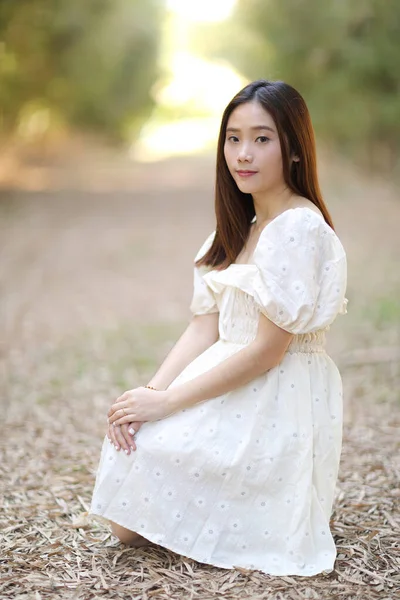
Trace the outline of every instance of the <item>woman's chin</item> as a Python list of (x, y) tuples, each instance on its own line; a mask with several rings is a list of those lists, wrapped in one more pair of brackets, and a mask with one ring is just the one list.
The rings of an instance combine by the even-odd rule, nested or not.
[(253, 182), (247, 181), (236, 181), (237, 186), (240, 191), (244, 193), (250, 194), (257, 193), (259, 186), (255, 185)]

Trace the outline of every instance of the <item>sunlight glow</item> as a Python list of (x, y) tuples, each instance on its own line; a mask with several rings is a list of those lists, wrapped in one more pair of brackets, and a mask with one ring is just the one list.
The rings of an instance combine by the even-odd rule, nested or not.
[(230, 16), (237, 0), (167, 0), (167, 6), (170, 11), (177, 13), (180, 17), (190, 21), (211, 21), (218, 21), (226, 19)]
[(192, 154), (201, 152), (213, 146), (218, 133), (220, 122), (220, 118), (211, 117), (207, 118), (188, 118), (168, 123), (157, 125), (149, 123), (142, 131), (141, 142), (139, 145), (135, 145), (131, 150), (130, 156), (136, 161), (141, 162), (151, 162), (163, 159), (173, 155)]
[(233, 95), (238, 91), (242, 83), (242, 79), (229, 65), (206, 61), (187, 52), (177, 52), (172, 59), (171, 69), (173, 76), (171, 82), (157, 94), (157, 101), (165, 105), (176, 106), (189, 104), (193, 111), (201, 112), (220, 113)]
[(151, 118), (142, 129), (139, 139), (135, 142), (130, 150), (131, 159), (142, 162), (160, 160), (169, 156), (187, 154), (215, 150), (222, 112), (229, 101), (245, 83), (244, 78), (226, 62), (211, 60), (193, 53), (192, 37), (199, 23), (222, 21), (229, 17), (237, 0), (167, 0), (169, 15), (166, 19), (161, 56), (162, 69), (168, 74), (168, 80), (154, 87), (153, 96), (156, 102), (156, 107)]
[[(175, 112), (181, 109), (184, 116), (168, 123), (157, 123), (157, 120), (150, 120), (142, 130), (139, 142), (131, 149), (131, 158), (141, 162), (149, 162), (162, 159), (172, 155), (197, 153), (208, 149), (215, 149), (222, 113), (225, 107), (232, 97), (244, 84), (244, 79), (228, 65), (209, 62), (188, 53), (175, 53), (171, 67), (173, 76), (170, 83), (156, 95), (157, 105), (173, 108)], [(187, 116), (188, 111), (193, 116)]]

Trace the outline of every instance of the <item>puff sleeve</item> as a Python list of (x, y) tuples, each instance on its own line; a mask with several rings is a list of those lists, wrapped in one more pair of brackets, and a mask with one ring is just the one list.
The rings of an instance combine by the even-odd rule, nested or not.
[(264, 228), (254, 254), (254, 261), (256, 268), (253, 279), (252, 294), (262, 313), (280, 327), (294, 334), (307, 333), (326, 328), (333, 322), (337, 315), (346, 313), (347, 300), (345, 296), (347, 277), (347, 265), (345, 252), (338, 237), (321, 216), (309, 209), (292, 209), (285, 212)]
[[(193, 281), (193, 294), (190, 309), (193, 315), (198, 315), (212, 313), (219, 311), (214, 294), (213, 292), (204, 279), (203, 276), (210, 271), (211, 267), (205, 266), (197, 267), (195, 264), (194, 268)], [(208, 250), (211, 246), (215, 235), (215, 230), (208, 237), (202, 245), (195, 257), (194, 262), (201, 258)]]

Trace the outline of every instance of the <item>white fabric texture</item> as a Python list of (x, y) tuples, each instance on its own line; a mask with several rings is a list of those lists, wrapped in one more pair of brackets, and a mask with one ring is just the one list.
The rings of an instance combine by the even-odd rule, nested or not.
[[(307, 207), (286, 210), (263, 229), (250, 264), (233, 264), (221, 271), (208, 267), (194, 268), (194, 290), (191, 308), (193, 315), (219, 311), (219, 340), (188, 365), (169, 387), (177, 386), (212, 368), (250, 343), (255, 338), (260, 312), (294, 336), (281, 363), (246, 385), (155, 422), (145, 423), (137, 434), (137, 451), (128, 457), (104, 440), (90, 512), (139, 533), (152, 541), (185, 556), (223, 568), (240, 567), (259, 570), (270, 575), (313, 575), (334, 569), (336, 549), (329, 525), (338, 473), (342, 441), (342, 382), (337, 367), (324, 349), (325, 333), (338, 314), (346, 313), (346, 256), (340, 240), (319, 214)], [(214, 232), (207, 239), (195, 258), (202, 257), (212, 243)]]

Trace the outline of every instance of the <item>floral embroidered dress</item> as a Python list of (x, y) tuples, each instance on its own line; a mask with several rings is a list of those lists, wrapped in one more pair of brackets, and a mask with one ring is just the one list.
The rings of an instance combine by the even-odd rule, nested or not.
[[(329, 527), (342, 444), (342, 382), (337, 367), (325, 351), (325, 333), (338, 314), (346, 312), (346, 256), (341, 242), (321, 216), (311, 209), (300, 207), (284, 211), (264, 228), (250, 264), (233, 264), (221, 271), (207, 267), (194, 268), (194, 291), (191, 310), (194, 315), (219, 311), (219, 340), (189, 364), (169, 387), (177, 386), (212, 368), (250, 343), (255, 338), (260, 312), (294, 336), (281, 363), (242, 387), (175, 413), (162, 420), (145, 423), (136, 435), (137, 451), (128, 456), (104, 440), (91, 507), (92, 514), (106, 518), (182, 555), (223, 568), (239, 567), (260, 570), (271, 575), (313, 575), (334, 569), (336, 547)], [(212, 243), (214, 232), (206, 240), (195, 258), (203, 256)]]

